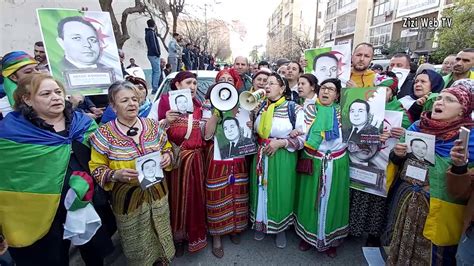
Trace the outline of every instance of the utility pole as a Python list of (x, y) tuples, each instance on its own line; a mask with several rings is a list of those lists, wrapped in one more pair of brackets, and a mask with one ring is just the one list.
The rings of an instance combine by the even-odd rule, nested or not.
[(319, 46), (318, 43), (318, 26), (319, 10), (319, 1), (321, 0), (316, 0), (316, 14), (314, 34), (313, 41), (313, 47), (315, 48)]

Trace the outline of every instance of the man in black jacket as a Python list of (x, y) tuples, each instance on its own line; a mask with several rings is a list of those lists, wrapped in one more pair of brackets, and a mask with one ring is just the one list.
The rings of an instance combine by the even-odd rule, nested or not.
[(160, 65), (160, 47), (158, 39), (158, 36), (156, 32), (156, 27), (155, 23), (153, 19), (148, 19), (147, 24), (148, 28), (145, 29), (145, 39), (147, 47), (147, 56), (151, 64), (152, 70), (152, 94), (155, 94), (158, 90), (161, 72)]

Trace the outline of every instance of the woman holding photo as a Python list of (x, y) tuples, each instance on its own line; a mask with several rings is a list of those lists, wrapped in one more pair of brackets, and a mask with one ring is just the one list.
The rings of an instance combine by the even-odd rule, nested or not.
[(269, 76), (266, 91), (267, 101), (257, 112), (257, 118), (254, 125), (254, 130), (258, 135), (258, 150), (251, 168), (251, 175), (250, 184), (251, 194), (250, 198), (251, 204), (251, 220), (254, 224), (255, 240), (263, 240), (266, 234), (276, 234), (276, 246), (280, 248), (286, 248), (286, 238), (285, 231), (293, 222), (293, 216), (296, 186), (296, 174), (297, 150), (303, 149), (304, 135), (294, 137), (290, 137), (290, 133), (296, 129), (303, 133), (305, 127), (303, 110), (299, 105), (287, 100), (291, 92), (287, 81), (277, 73), (273, 73)]
[[(313, 246), (320, 252), (325, 252), (331, 258), (336, 257), (336, 247), (340, 245), (349, 232), (349, 159), (346, 149), (347, 144), (343, 143), (340, 122), (340, 108), (338, 104), (341, 91), (341, 82), (337, 79), (327, 79), (321, 83), (321, 88), (317, 84), (317, 80), (312, 74), (305, 74), (300, 77), (299, 88), (300, 96), (310, 100), (318, 94), (314, 105), (305, 105), (305, 120), (307, 131), (307, 136), (304, 150), (299, 160), (297, 169), (300, 173), (295, 209), (296, 225), (296, 232), (302, 239), (299, 246), (300, 250), (307, 251)], [(318, 88), (317, 93), (307, 88)]]
[[(218, 158), (222, 158), (218, 146), (213, 145), (210, 150), (210, 162), (207, 173), (206, 184), (206, 201), (208, 229), (213, 238), (212, 254), (221, 259), (224, 255), (224, 249), (220, 238), (225, 235), (230, 235), (230, 241), (235, 244), (240, 244), (240, 233), (247, 228), (248, 222), (248, 169), (245, 156), (239, 156), (227, 159), (216, 159), (213, 154), (216, 154)], [(231, 110), (224, 112), (214, 109), (211, 117), (207, 122), (205, 128), (205, 140), (211, 140), (216, 135), (229, 137), (231, 140), (234, 135), (236, 139), (243, 138), (240, 127), (238, 125), (238, 121), (234, 119), (240, 110), (239, 104)], [(220, 82), (226, 82), (231, 84), (236, 87), (241, 84), (241, 80), (237, 72), (233, 69), (219, 71), (216, 77), (216, 85)]]
[(190, 89), (193, 100), (193, 114), (182, 114), (176, 111), (170, 110), (169, 94), (166, 94), (161, 96), (158, 108), (158, 118), (164, 122), (168, 134), (169, 140), (177, 146), (179, 151), (177, 162), (179, 162), (171, 172), (169, 176), (171, 196), (170, 202), (171, 210), (171, 222), (176, 249), (176, 256), (179, 257), (184, 254), (184, 245), (187, 240), (188, 244), (188, 250), (191, 252), (196, 252), (204, 249), (207, 245), (206, 215), (205, 204), (205, 186), (204, 154), (205, 142), (201, 134), (202, 105), (196, 97), (197, 87), (197, 82), (196, 75), (187, 71), (183, 71), (178, 73), (171, 82), (171, 90)]
[[(446, 186), (446, 172), (450, 165), (450, 151), (459, 135), (460, 126), (471, 128), (474, 124), (471, 118), (471, 94), (465, 87), (457, 86), (442, 90), (435, 100), (431, 111), (423, 112), (420, 120), (414, 123), (408, 130), (436, 136), (435, 149), (435, 164), (430, 166), (421, 161), (408, 158), (407, 149), (407, 144), (397, 143), (390, 156), (389, 173), (388, 179), (398, 173), (396, 177), (399, 183), (392, 195), (390, 212), (394, 214), (388, 224), (388, 230), (393, 230), (388, 261), (388, 265), (455, 265), (456, 246), (460, 239), (463, 226), (463, 220), (462, 213), (465, 207), (464, 203), (456, 200), (447, 193)], [(427, 170), (425, 178), (412, 178), (408, 167)], [(474, 135), (469, 141), (470, 163), (474, 161)]]
[(117, 81), (110, 86), (108, 90), (109, 101), (118, 117), (103, 125), (91, 136), (92, 150), (91, 160), (89, 164), (93, 176), (103, 188), (111, 193), (111, 205), (117, 221), (117, 225), (124, 253), (130, 265), (150, 265), (158, 261), (165, 264), (170, 262), (174, 255), (175, 251), (172, 239), (168, 201), (168, 186), (166, 180), (142, 190), (139, 181), (135, 163), (137, 158), (153, 152), (161, 152), (161, 160), (160, 167), (169, 170), (173, 158), (170, 144), (164, 131), (155, 120), (138, 117), (139, 105), (139, 91), (132, 83), (125, 81)]

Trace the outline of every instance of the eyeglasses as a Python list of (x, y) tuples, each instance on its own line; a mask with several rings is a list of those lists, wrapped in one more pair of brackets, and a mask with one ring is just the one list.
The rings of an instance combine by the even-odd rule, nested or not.
[(322, 91), (327, 90), (331, 93), (332, 92), (336, 92), (337, 89), (333, 87), (329, 87), (324, 86), (320, 87), (321, 92)]
[(459, 101), (454, 97), (448, 96), (444, 96), (440, 95), (435, 98), (435, 101), (443, 101), (445, 103), (450, 103), (448, 104), (455, 103), (459, 103)]

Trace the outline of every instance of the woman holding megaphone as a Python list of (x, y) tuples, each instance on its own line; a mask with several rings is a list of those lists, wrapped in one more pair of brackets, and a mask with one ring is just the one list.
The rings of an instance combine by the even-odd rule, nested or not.
[(268, 78), (268, 83), (265, 88), (267, 100), (256, 111), (257, 117), (254, 125), (254, 129), (258, 135), (258, 151), (251, 168), (250, 190), (251, 214), (251, 220), (254, 224), (255, 240), (263, 240), (266, 234), (276, 234), (276, 246), (280, 248), (286, 247), (286, 238), (285, 231), (293, 222), (293, 213), (296, 185), (296, 176), (297, 150), (303, 149), (304, 135), (290, 137), (290, 133), (296, 129), (304, 133), (304, 115), (301, 107), (285, 97), (291, 92), (287, 81), (277, 73), (271, 73)]
[[(223, 246), (221, 240), (221, 236), (230, 235), (231, 242), (235, 244), (240, 244), (240, 233), (248, 227), (248, 167), (244, 156), (233, 157), (221, 156), (221, 154), (230, 155), (232, 148), (227, 152), (223, 152), (219, 148), (218, 141), (210, 145), (209, 154), (210, 161), (206, 180), (207, 222), (209, 232), (213, 237), (213, 243), (212, 252), (216, 257), (221, 258), (224, 256)], [(239, 104), (227, 111), (218, 110), (219, 106), (213, 106), (212, 115), (206, 122), (205, 131), (205, 140), (215, 139), (215, 135), (224, 135), (229, 141), (229, 143), (242, 143), (244, 137), (240, 131), (238, 120), (234, 118), (239, 111)], [(226, 69), (220, 71), (216, 77), (216, 84), (213, 88), (217, 89), (217, 85), (224, 84), (231, 85), (235, 87), (241, 87), (242, 82), (240, 77), (235, 69)], [(212, 97), (210, 88), (208, 98)], [(230, 92), (224, 88), (223, 92)], [(220, 94), (220, 98), (224, 97)], [(213, 105), (217, 104), (213, 101)]]

